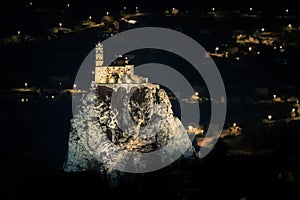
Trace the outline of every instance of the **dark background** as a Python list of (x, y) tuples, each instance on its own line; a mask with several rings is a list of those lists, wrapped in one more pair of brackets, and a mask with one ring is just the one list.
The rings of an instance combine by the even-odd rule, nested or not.
[[(28, 197), (57, 197), (62, 194), (71, 197), (90, 197), (97, 194), (99, 198), (104, 198), (104, 194), (108, 194), (112, 197), (133, 197), (145, 196), (155, 198), (163, 194), (175, 199), (218, 199), (222, 198), (239, 199), (243, 197), (250, 199), (268, 199), (272, 198), (293, 199), (299, 198), (299, 183), (300, 161), (298, 146), (300, 126), (298, 121), (288, 124), (280, 123), (270, 128), (263, 125), (260, 120), (269, 112), (287, 117), (286, 109), (290, 109), (293, 105), (245, 103), (247, 98), (260, 99), (253, 92), (255, 87), (266, 86), (270, 88), (270, 99), (274, 93), (281, 93), (287, 97), (291, 95), (299, 96), (298, 58), (299, 54), (299, 33), (284, 39), (298, 44), (289, 48), (285, 56), (289, 61), (286, 66), (277, 61), (282, 58), (267, 48), (261, 57), (251, 57), (238, 64), (228, 61), (214, 58), (223, 78), (229, 100), (225, 127), (237, 120), (244, 130), (242, 138), (229, 138), (219, 141), (209, 156), (204, 159), (180, 160), (168, 167), (152, 173), (142, 174), (126, 174), (117, 187), (110, 186), (107, 176), (91, 172), (66, 173), (62, 169), (66, 155), (72, 115), (71, 104), (71, 97), (69, 93), (57, 94), (60, 90), (72, 88), (77, 71), (87, 54), (93, 49), (96, 42), (102, 39), (103, 30), (95, 29), (65, 34), (61, 33), (49, 34), (49, 29), (58, 26), (58, 22), (63, 22), (64, 26), (71, 27), (91, 15), (98, 24), (105, 12), (109, 11), (116, 20), (120, 19), (119, 12), (124, 5), (133, 10), (138, 5), (142, 12), (149, 12), (153, 15), (138, 18), (142, 23), (138, 26), (154, 26), (169, 27), (180, 30), (200, 43), (208, 52), (223, 42), (230, 42), (233, 30), (240, 29), (251, 32), (262, 27), (275, 31), (285, 24), (299, 24), (299, 11), (295, 1), (270, 2), (267, 6), (260, 1), (203, 1), (199, 7), (194, 1), (137, 1), (129, 1), (123, 4), (116, 0), (108, 1), (56, 1), (32, 1), (33, 5), (29, 6), (29, 1), (10, 1), (0, 6), (1, 38), (6, 38), (16, 34), (19, 29), (23, 35), (31, 35), (34, 41), (0, 46), (1, 63), (0, 94), (1, 111), (0, 120), (2, 126), (0, 148), (0, 199), (14, 199)], [(137, 59), (132, 62), (140, 64), (154, 61), (173, 66), (185, 74), (196, 87), (201, 87), (203, 83), (199, 77), (194, 77), (187, 63), (175, 56), (157, 55), (147, 51), (136, 52)], [(160, 14), (165, 10), (173, 7), (188, 11), (192, 14), (187, 17), (165, 17)], [(13, 92), (13, 88), (24, 88), (24, 82), (28, 82), (29, 86), (45, 90), (42, 94)], [(210, 11), (212, 7), (227, 13), (224, 18), (198, 17)], [(227, 153), (234, 148), (234, 144), (251, 148), (251, 153), (233, 154)], [(247, 12), (250, 5), (259, 18), (244, 18), (233, 11)], [(286, 8), (290, 9), (289, 15), (294, 17), (278, 18)], [(19, 103), (21, 98), (29, 98), (30, 102), (26, 104)], [(120, 32), (130, 27), (121, 23)], [(210, 30), (209, 35), (201, 34), (200, 30)], [(209, 112), (207, 105), (201, 104), (203, 111)], [(203, 120), (207, 123), (209, 117), (205, 116)], [(54, 95), (55, 99), (45, 98)], [(70, 2), (70, 9), (65, 5)], [(204, 88), (202, 95), (207, 95)]]

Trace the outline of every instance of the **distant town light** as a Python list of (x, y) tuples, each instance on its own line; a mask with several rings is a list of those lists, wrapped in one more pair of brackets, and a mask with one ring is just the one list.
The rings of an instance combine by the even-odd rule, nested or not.
[(240, 60), (240, 57), (237, 57), (234, 59), (239, 60)]
[(107, 10), (106, 15), (109, 15), (109, 12)]
[(123, 9), (126, 10), (126, 6), (124, 6)]
[(278, 49), (276, 48), (278, 47), (274, 46), (274, 50)]
[(93, 19), (92, 18), (92, 16), (89, 16), (89, 20)]
[(128, 20), (128, 23), (131, 24), (136, 24), (138, 22), (135, 20)]
[(212, 9), (213, 13), (215, 10), (214, 6)]
[(257, 54), (260, 55), (260, 51), (258, 51)]
[(219, 47), (216, 47), (215, 50), (216, 55), (217, 54), (219, 50)]
[(252, 51), (252, 47), (249, 47), (248, 50), (251, 51)]
[(34, 4), (31, 2), (28, 4), (31, 6)]
[(26, 82), (24, 83), (25, 89), (28, 89), (28, 83)]
[(290, 28), (291, 30), (292, 26), (291, 24), (290, 24), (288, 24), (288, 28)]
[(21, 32), (19, 31), (17, 31), (17, 33), (19, 36)]
[(62, 23), (60, 21), (59, 25), (60, 29), (62, 27)]
[(292, 110), (292, 113), (295, 113), (296, 109), (294, 107)]
[(251, 7), (248, 9), (251, 11), (254, 9)]
[(266, 30), (263, 28), (261, 28), (261, 32), (264, 32)]
[(138, 7), (136, 5), (135, 9), (138, 10)]
[(286, 9), (285, 12), (288, 13), (289, 11), (289, 9)]
[(192, 130), (193, 128), (190, 124), (188, 127), (189, 130)]
[(75, 89), (76, 91), (77, 86), (75, 83), (73, 86), (74, 91)]
[(274, 99), (277, 99), (275, 98), (277, 97), (275, 93), (273, 96)]
[(281, 49), (284, 47), (281, 45), (278, 47)]
[(50, 97), (53, 99), (56, 97), (53, 95)]
[(200, 94), (197, 92), (195, 92), (195, 96), (198, 96)]
[(238, 125), (235, 123), (233, 123), (233, 127), (236, 127)]
[(69, 2), (67, 5), (68, 9), (70, 6)]
[(24, 97), (23, 99), (22, 97), (21, 102), (24, 103), (25, 101)]
[(271, 120), (272, 119), (272, 115), (268, 115), (268, 120)]

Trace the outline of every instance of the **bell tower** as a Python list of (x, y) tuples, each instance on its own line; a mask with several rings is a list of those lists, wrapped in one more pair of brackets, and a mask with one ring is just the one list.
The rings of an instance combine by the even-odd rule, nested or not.
[(103, 64), (103, 44), (99, 42), (96, 44), (96, 49), (95, 47), (96, 53), (96, 67), (101, 67)]

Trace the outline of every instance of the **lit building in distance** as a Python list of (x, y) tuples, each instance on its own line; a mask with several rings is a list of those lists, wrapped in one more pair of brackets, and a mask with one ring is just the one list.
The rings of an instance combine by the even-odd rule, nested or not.
[(142, 77), (138, 76), (134, 74), (134, 65), (129, 64), (129, 60), (125, 57), (120, 56), (113, 62), (108, 66), (103, 66), (103, 46), (104, 45), (99, 42), (96, 46), (96, 56), (95, 77), (95, 83), (98, 84), (136, 84), (147, 83), (149, 79)]

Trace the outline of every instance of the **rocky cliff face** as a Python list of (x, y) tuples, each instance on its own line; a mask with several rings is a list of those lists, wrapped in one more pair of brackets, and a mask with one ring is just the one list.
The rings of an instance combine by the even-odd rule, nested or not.
[[(120, 87), (115, 91), (111, 88), (107, 86), (95, 86), (93, 90), (82, 98), (82, 105), (77, 114), (72, 121), (72, 130), (69, 137), (69, 146), (67, 158), (64, 166), (64, 170), (70, 172), (92, 170), (100, 171), (103, 170), (109, 171), (115, 169), (126, 169), (127, 165), (138, 167), (137, 172), (147, 168), (149, 163), (147, 159), (159, 159), (167, 164), (181, 155), (190, 155), (194, 153), (193, 148), (184, 128), (179, 119), (174, 116), (169, 98), (164, 90), (160, 89), (158, 85), (149, 84), (145, 84), (138, 87), (134, 86), (128, 88)], [(141, 156), (152, 152), (159, 152), (155, 156), (145, 158)]]

